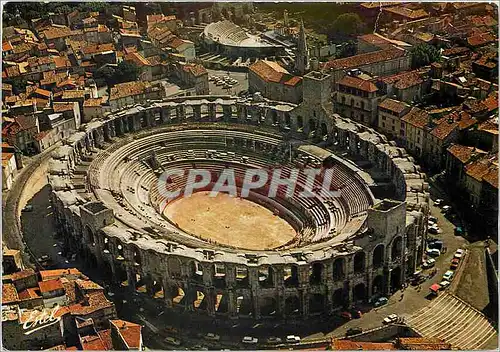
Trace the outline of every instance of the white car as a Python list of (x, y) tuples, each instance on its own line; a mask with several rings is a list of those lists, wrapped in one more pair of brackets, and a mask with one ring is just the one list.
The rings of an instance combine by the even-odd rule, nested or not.
[(461, 259), (464, 256), (465, 252), (466, 251), (460, 248), (458, 249), (457, 249), (454, 255), (454, 259), (455, 258)]
[(254, 337), (246, 336), (242, 339), (242, 343), (245, 344), (256, 344), (258, 343), (258, 339)]
[(299, 336), (293, 335), (288, 335), (286, 338), (286, 342), (289, 343), (299, 343), (301, 339), (300, 338)]
[(204, 339), (211, 341), (218, 341), (220, 340), (220, 336), (216, 334), (212, 333), (207, 333), (204, 337)]
[(176, 346), (180, 346), (181, 345), (181, 341), (180, 340), (173, 337), (166, 337), (164, 340), (165, 343)]
[(398, 318), (397, 314), (392, 314), (390, 315), (385, 318), (384, 317), (383, 324), (390, 324), (395, 322), (399, 319)]
[(442, 199), (437, 199), (434, 201), (434, 205), (437, 206), (441, 206), (444, 202), (444, 200)]
[(439, 285), (441, 290), (443, 290), (451, 284), (449, 283), (451, 282), (444, 280), (440, 282)]
[(451, 210), (452, 208), (451, 206), (447, 205), (446, 205), (442, 207), (442, 211), (445, 212), (447, 212)]
[(447, 270), (443, 276), (443, 280), (445, 281), (449, 281), (449, 283), (452, 279), (454, 275), (454, 271), (450, 270), (448, 270), (448, 272)]
[(435, 265), (436, 261), (434, 258), (430, 258), (425, 262), (423, 263), (422, 267), (425, 268), (431, 268)]

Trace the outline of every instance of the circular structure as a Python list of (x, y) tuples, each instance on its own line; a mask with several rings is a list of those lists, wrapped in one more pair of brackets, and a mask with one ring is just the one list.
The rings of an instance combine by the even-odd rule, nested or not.
[[(296, 105), (262, 100), (257, 101), (222, 96), (218, 97), (184, 97), (149, 103), (114, 112), (73, 135), (54, 153), (49, 175), (55, 219), (64, 235), (66, 250), (83, 255), (108, 273), (113, 281), (126, 283), (130, 289), (143, 291), (173, 309), (194, 310), (204, 314), (246, 318), (306, 316), (332, 312), (378, 294), (386, 294), (400, 287), (407, 275), (413, 273), (422, 251), (422, 238), (426, 231), (428, 204), (427, 186), (423, 175), (404, 150), (388, 143), (385, 137), (370, 129), (335, 114), (316, 114), (316, 103)], [(264, 212), (289, 229), (270, 232), (261, 239), (257, 231), (275, 227), (259, 215), (261, 230), (244, 221), (238, 224), (249, 228), (225, 232), (213, 227), (204, 232), (203, 223), (198, 227), (185, 225), (192, 219), (212, 224), (215, 215), (203, 208), (213, 206), (202, 192), (189, 199), (168, 199), (161, 190), (161, 176), (170, 170), (207, 169), (216, 177), (227, 169), (234, 170), (237, 179), (242, 179), (246, 170), (281, 169), (289, 176), (294, 169), (317, 168), (332, 174), (331, 183), (338, 193), (315, 192), (311, 198), (278, 191), (276, 197), (269, 197), (266, 189), (252, 191), (244, 201), (223, 196), (218, 213), (231, 212), (231, 224), (222, 222), (222, 226), (234, 226), (236, 215), (252, 209)], [(184, 189), (191, 184), (185, 172), (167, 181), (166, 188)], [(299, 174), (295, 184), (303, 188), (308, 180)], [(320, 148), (312, 143), (317, 142), (330, 146), (330, 150)], [(246, 206), (234, 206), (239, 201)], [(183, 222), (177, 212), (183, 212)]]
[(165, 208), (164, 215), (184, 231), (197, 234), (203, 239), (232, 247), (254, 250), (265, 250), (279, 247), (290, 241), (296, 236), (296, 232), (291, 225), (268, 209), (258, 204), (239, 197), (233, 197), (227, 194), (220, 193), (213, 197), (209, 196), (209, 191), (194, 193), (190, 198), (181, 198), (171, 203)]
[(214, 51), (220, 52), (230, 56), (240, 56), (244, 57), (253, 56), (262, 57), (279, 55), (284, 53), (284, 47), (281, 45), (274, 44), (264, 40), (257, 36), (247, 33), (239, 26), (227, 20), (214, 22), (207, 25), (201, 35), (206, 46)]

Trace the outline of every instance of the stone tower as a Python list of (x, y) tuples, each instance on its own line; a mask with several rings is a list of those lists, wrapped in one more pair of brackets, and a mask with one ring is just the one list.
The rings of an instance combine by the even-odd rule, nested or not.
[(308, 51), (307, 47), (306, 36), (303, 21), (301, 20), (298, 39), (296, 55), (295, 60), (295, 69), (300, 75), (304, 75), (308, 68), (309, 62)]

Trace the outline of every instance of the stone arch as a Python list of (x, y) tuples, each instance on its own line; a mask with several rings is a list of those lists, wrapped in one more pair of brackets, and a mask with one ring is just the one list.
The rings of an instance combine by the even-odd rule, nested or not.
[(336, 289), (333, 293), (332, 302), (334, 308), (342, 307), (343, 306), (345, 301), (344, 297), (344, 293), (342, 288), (338, 288), (340, 289)]
[(299, 115), (298, 117), (297, 115), (297, 130), (299, 131), (303, 131), (304, 127), (304, 124), (303, 117)]
[(309, 280), (310, 284), (315, 285), (321, 284), (322, 280), (323, 264), (319, 262), (312, 264), (309, 269)]
[(366, 263), (366, 256), (364, 252), (362, 251), (358, 252), (354, 255), (354, 272), (356, 273), (360, 273), (365, 271)]
[(261, 315), (266, 316), (273, 316), (277, 313), (278, 307), (277, 300), (273, 297), (262, 297), (264, 298), (260, 298), (259, 307), (260, 305), (260, 311)]
[(285, 113), (285, 126), (289, 128), (291, 125), (291, 118), (290, 113), (286, 112)]
[(336, 258), (333, 262), (333, 279), (336, 280), (340, 280), (344, 279), (345, 275), (345, 268), (344, 270), (345, 263), (345, 259), (343, 258)]
[(203, 269), (202, 264), (196, 261), (191, 261), (189, 265), (190, 273), (190, 278), (194, 281), (199, 283), (203, 282)]
[(390, 273), (390, 283), (391, 291), (394, 292), (398, 290), (401, 286), (402, 285), (401, 278), (401, 269), (398, 265), (397, 267), (393, 268), (391, 272)]
[(106, 253), (110, 253), (110, 241), (108, 237), (109, 236), (103, 235), (103, 252)]
[(359, 283), (353, 287), (353, 300), (356, 301), (362, 301), (366, 299), (366, 287), (364, 283)]
[(182, 276), (182, 265), (180, 259), (174, 256), (170, 256), (167, 260), (167, 265), (169, 273), (171, 278), (181, 278)]
[(383, 293), (383, 290), (384, 280), (382, 275), (378, 275), (373, 279), (372, 288), (372, 295), (378, 295)]
[(327, 126), (325, 122), (322, 122), (320, 126), (321, 136), (322, 138), (326, 140), (328, 137), (328, 130)]
[(397, 236), (393, 241), (391, 247), (391, 260), (393, 261), (401, 257), (402, 253), (402, 247), (403, 243), (402, 238), (401, 236)]
[(325, 307), (325, 298), (323, 294), (314, 293), (316, 294), (311, 294), (309, 298), (309, 312), (312, 314), (317, 314), (323, 312)]
[(270, 110), (271, 120), (272, 125), (274, 126), (278, 125), (279, 120), (278, 119), (278, 115), (276, 111), (277, 110)]
[(298, 266), (294, 265), (288, 265), (288, 266), (284, 268), (284, 282), (286, 287), (294, 287), (298, 285)]
[(311, 118), (309, 120), (309, 133), (312, 133), (316, 131), (317, 127), (317, 121), (315, 119)]
[(237, 266), (235, 269), (235, 273), (236, 283), (237, 287), (241, 288), (245, 288), (249, 286), (249, 276), (248, 269), (247, 267)]
[(220, 288), (221, 289), (226, 288), (226, 268), (224, 264), (222, 263), (217, 263), (213, 264), (213, 283), (216, 288)]
[(375, 248), (373, 252), (373, 257), (372, 264), (374, 268), (379, 268), (383, 266), (384, 262), (384, 252), (385, 246), (382, 244), (378, 244)]
[(296, 315), (300, 314), (300, 301), (298, 296), (290, 296), (285, 299), (285, 313), (287, 316), (292, 315)]
[(86, 225), (85, 228), (86, 238), (86, 242), (91, 245), (94, 246), (95, 246), (95, 237), (94, 233), (89, 225)]
[(134, 246), (132, 246), (133, 256), (133, 263), (138, 266), (142, 264), (142, 259), (140, 251), (138, 247)]
[(258, 278), (260, 286), (264, 288), (273, 287), (274, 285), (274, 270), (271, 265), (267, 267), (262, 268), (260, 268), (258, 272)]

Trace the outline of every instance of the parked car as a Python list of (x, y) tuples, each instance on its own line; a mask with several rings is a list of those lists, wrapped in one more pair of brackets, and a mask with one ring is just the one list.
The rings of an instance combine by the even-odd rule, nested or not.
[(462, 236), (464, 234), (464, 230), (463, 227), (459, 227), (461, 226), (457, 227), (454, 230), (454, 234), (458, 236)]
[(431, 234), (439, 234), (439, 227), (435, 226), (430, 226), (432, 227), (428, 227), (428, 232)]
[(384, 317), (383, 324), (390, 324), (395, 322), (399, 319), (398, 318), (397, 314), (392, 314), (390, 315), (385, 318)]
[(450, 269), (454, 270), (458, 268), (460, 260), (459, 258), (453, 258), (450, 265)]
[(374, 307), (379, 307), (384, 305), (388, 303), (388, 298), (386, 297), (381, 297), (377, 299), (374, 303)]
[(426, 250), (426, 254), (433, 257), (437, 257), (440, 256), (441, 253), (440, 250), (433, 248), (434, 249), (429, 248)]
[(438, 221), (436, 217), (432, 216), (429, 216), (428, 219), (429, 222), (437, 224)]
[(443, 280), (447, 281), (451, 281), (454, 275), (454, 271), (450, 270), (448, 270), (448, 272), (447, 270), (443, 276)]
[(246, 336), (244, 338), (243, 336), (242, 343), (245, 344), (256, 344), (258, 343), (258, 339), (254, 337)]
[(204, 339), (211, 341), (218, 341), (220, 340), (220, 336), (216, 334), (212, 333), (207, 333), (204, 337)]
[(31, 205), (26, 205), (22, 210), (22, 212), (29, 212), (33, 211), (33, 206)]
[(339, 313), (339, 316), (345, 319), (350, 320), (352, 319), (352, 316), (350, 312), (346, 311), (343, 311)]
[(282, 341), (282, 339), (278, 337), (270, 337), (265, 341), (269, 344), (280, 344)]
[(448, 205), (446, 205), (442, 207), (442, 212), (446, 213), (451, 211), (452, 209), (452, 207)]
[(428, 247), (432, 249), (439, 249), (441, 251), (444, 245), (443, 241), (439, 240), (435, 240), (428, 243)]
[(356, 309), (352, 309), (350, 313), (351, 313), (352, 318), (357, 319), (361, 318), (362, 314), (362, 312), (360, 310)]
[(446, 288), (450, 285), (450, 282), (445, 280), (444, 280), (440, 282), (439, 285), (441, 290), (444, 290)]
[(166, 326), (164, 327), (166, 328), (164, 328), (167, 333), (174, 334), (178, 334), (178, 329), (172, 326), (168, 325)]
[(347, 337), (359, 334), (360, 334), (364, 331), (361, 328), (355, 327), (347, 330), (345, 336)]
[(439, 206), (443, 205), (444, 201), (443, 199), (437, 199), (434, 201), (434, 205), (439, 207)]
[(179, 346), (181, 345), (181, 341), (179, 339), (172, 337), (166, 337), (164, 340), (165, 343), (175, 346)]
[(286, 342), (289, 343), (299, 343), (301, 340), (299, 336), (293, 335), (288, 335), (286, 338)]
[(458, 249), (457, 249), (454, 255), (454, 259), (455, 258), (461, 259), (464, 256), (465, 252), (466, 251), (460, 248)]
[(437, 261), (433, 258), (429, 258), (429, 259), (425, 261), (422, 265), (423, 266), (421, 267), (425, 269), (434, 267), (434, 266), (436, 262)]

